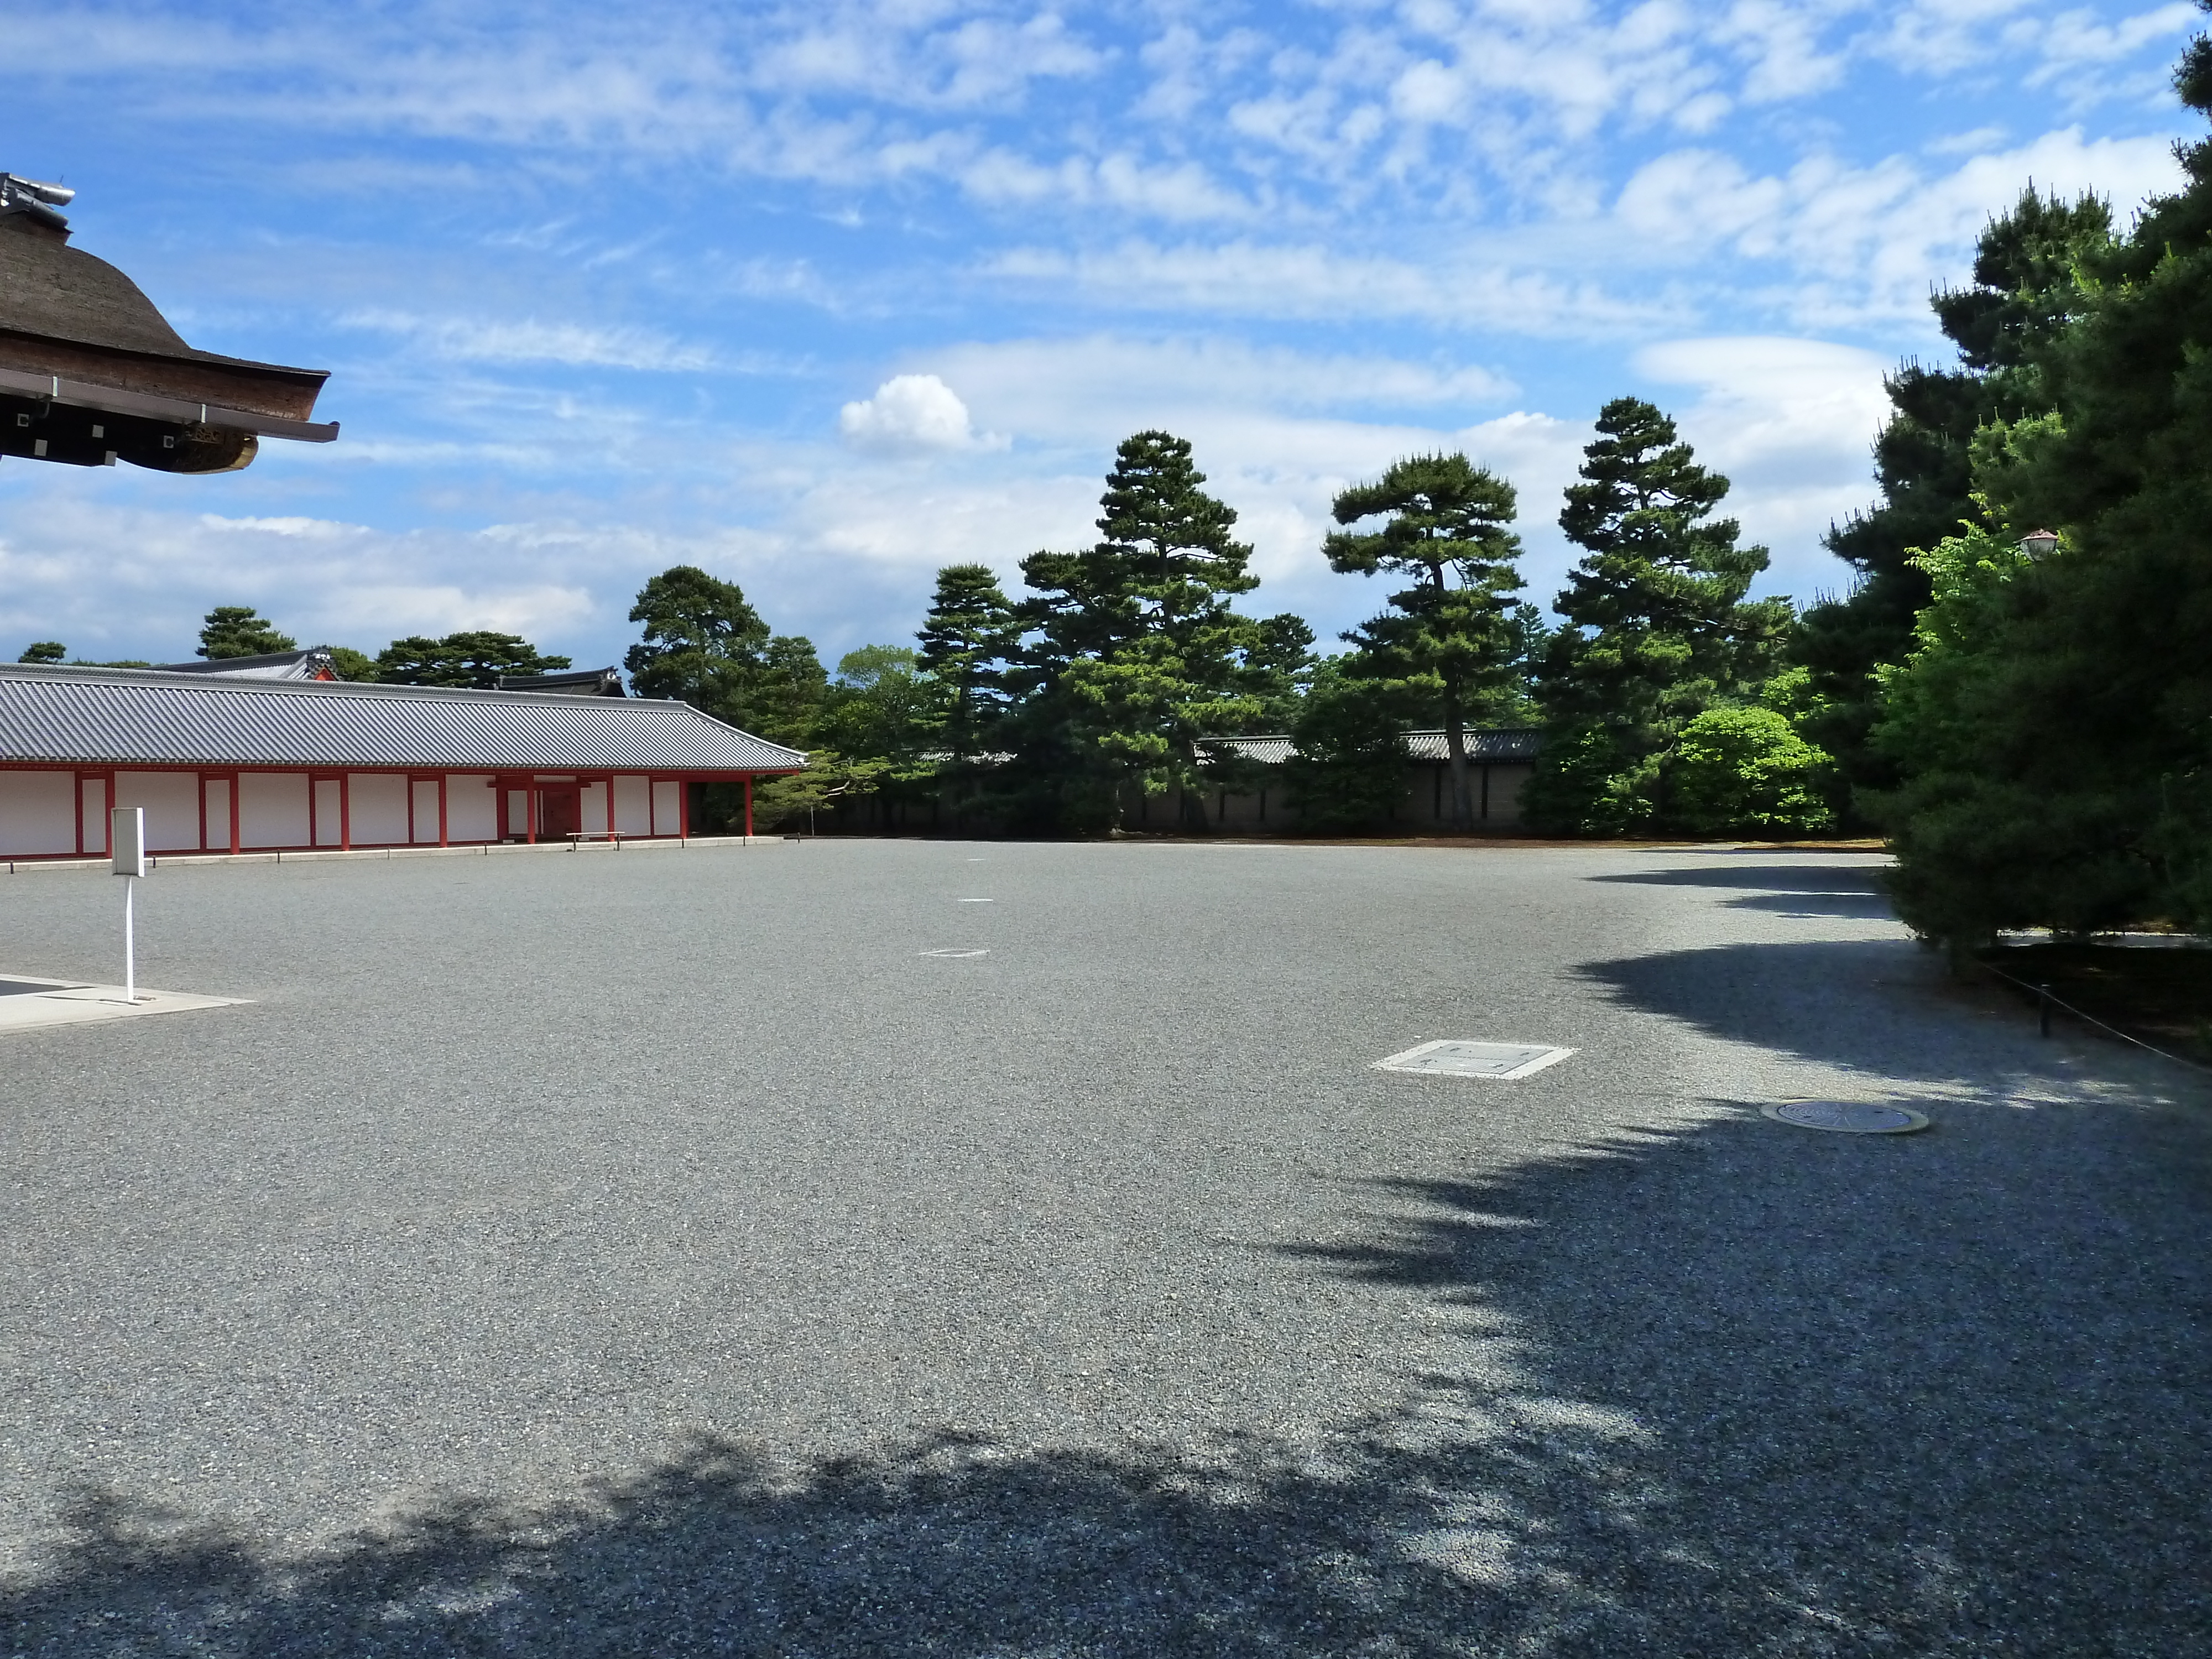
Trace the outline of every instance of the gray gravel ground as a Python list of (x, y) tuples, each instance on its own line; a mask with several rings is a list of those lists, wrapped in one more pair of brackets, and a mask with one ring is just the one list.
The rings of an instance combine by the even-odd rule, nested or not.
[[(9, 1653), (47, 1655), (2153, 1655), (2210, 1653), (2208, 1097), (2184, 1075), (1951, 987), (1887, 916), (1867, 855), (1773, 851), (827, 842), (750, 848), (165, 869), (143, 893), (143, 980), (254, 1006), (7, 1036), (0, 1059), (9, 1255), (0, 1328), (0, 1626)], [(0, 971), (112, 978), (112, 879), (50, 872), (0, 878)], [(1571, 1059), (1514, 1084), (1387, 1074), (1371, 1062), (1433, 1036), (1565, 1043)], [(1758, 1103), (1793, 1096), (1908, 1100), (1936, 1127), (1894, 1139), (1818, 1135), (1761, 1120)]]

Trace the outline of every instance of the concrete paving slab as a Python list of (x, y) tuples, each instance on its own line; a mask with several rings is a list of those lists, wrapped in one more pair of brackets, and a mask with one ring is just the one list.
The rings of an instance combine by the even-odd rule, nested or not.
[(137, 988), (136, 1001), (128, 1000), (121, 985), (89, 985), (78, 981), (39, 981), (22, 975), (9, 975), (6, 983), (15, 986), (43, 985), (49, 988), (0, 995), (0, 1035), (56, 1025), (71, 1025), (237, 1005), (248, 1000)]

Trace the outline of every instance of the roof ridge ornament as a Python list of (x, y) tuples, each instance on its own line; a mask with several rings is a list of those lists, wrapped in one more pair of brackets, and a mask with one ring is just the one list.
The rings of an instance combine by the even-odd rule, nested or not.
[(66, 239), (69, 234), (69, 221), (56, 210), (71, 203), (76, 194), (74, 188), (0, 171), (0, 216), (27, 215), (33, 222)]

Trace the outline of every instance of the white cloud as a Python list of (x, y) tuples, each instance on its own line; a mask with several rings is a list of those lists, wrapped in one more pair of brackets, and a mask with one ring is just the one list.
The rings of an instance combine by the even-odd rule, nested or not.
[(933, 373), (898, 374), (882, 384), (872, 398), (842, 405), (838, 427), (848, 442), (861, 449), (892, 454), (1004, 448), (1009, 441), (1002, 435), (975, 433), (966, 404)]
[(1741, 337), (1669, 341), (1644, 347), (1631, 361), (1635, 372), (1651, 382), (1695, 389), (1696, 402), (1672, 411), (1702, 461), (1729, 477), (1734, 487), (1724, 510), (1742, 519), (1747, 538), (1769, 544), (1775, 557), (1767, 586), (1808, 599), (1814, 590), (1838, 586), (1840, 568), (1817, 544), (1825, 528), (1875, 497), (1869, 458), (1872, 441), (1891, 410), (1881, 380), (1889, 361), (1869, 350), (1814, 339)]
[(339, 325), (404, 337), (427, 356), (453, 361), (498, 364), (541, 363), (691, 373), (715, 367), (715, 355), (709, 347), (678, 341), (655, 330), (542, 322), (534, 318), (507, 319), (435, 318), (368, 308), (342, 315)]

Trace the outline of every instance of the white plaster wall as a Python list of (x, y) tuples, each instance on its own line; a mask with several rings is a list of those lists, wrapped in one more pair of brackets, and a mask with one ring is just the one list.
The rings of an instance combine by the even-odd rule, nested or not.
[(613, 828), (609, 814), (609, 793), (605, 781), (582, 784), (580, 793), (580, 830), (588, 833), (597, 833)]
[[(448, 840), (454, 842), (493, 841), (498, 839), (497, 817), (497, 793), (491, 779), (481, 775), (453, 775), (447, 778)], [(432, 822), (432, 836), (435, 837), (434, 816)]]
[(118, 772), (115, 775), (115, 804), (118, 808), (139, 807), (145, 809), (148, 848), (151, 852), (200, 850), (200, 799), (198, 776), (193, 773)]
[[(386, 774), (354, 774), (348, 778), (348, 824), (351, 843), (356, 846), (404, 844), (409, 841), (407, 780), (403, 776)], [(434, 837), (434, 808), (432, 828)]]
[(301, 847), (308, 839), (308, 779), (304, 773), (248, 773), (240, 775), (240, 848)]
[(653, 835), (672, 836), (679, 834), (682, 827), (680, 791), (684, 786), (678, 782), (660, 781), (653, 784)]
[(106, 819), (106, 783), (100, 779), (83, 779), (80, 782), (83, 841), (80, 851), (103, 855), (107, 848)]
[(653, 833), (652, 808), (649, 780), (637, 775), (617, 775), (614, 781), (616, 814), (615, 828), (623, 835), (649, 836)]
[(439, 784), (434, 781), (416, 780), (410, 784), (414, 814), (412, 840), (417, 843), (436, 844), (439, 837)]
[(523, 790), (507, 790), (501, 792), (507, 805), (502, 835), (520, 837), (526, 836), (529, 829), (530, 808), (527, 792)]
[(0, 855), (25, 856), (76, 852), (76, 788), (74, 773), (0, 770)]
[(342, 843), (340, 786), (337, 779), (314, 780), (313, 844), (318, 847), (339, 847)]

